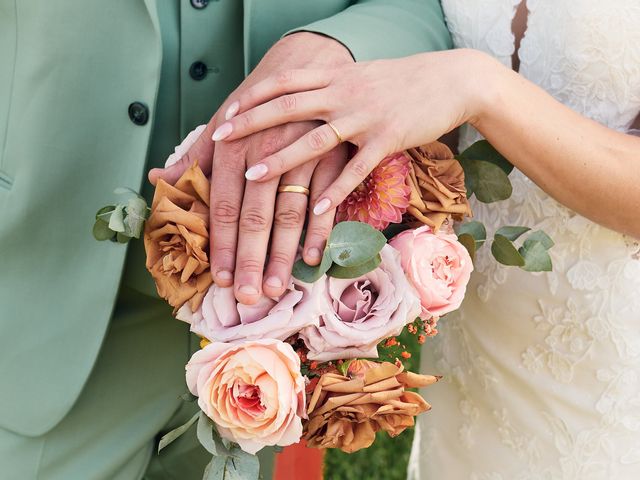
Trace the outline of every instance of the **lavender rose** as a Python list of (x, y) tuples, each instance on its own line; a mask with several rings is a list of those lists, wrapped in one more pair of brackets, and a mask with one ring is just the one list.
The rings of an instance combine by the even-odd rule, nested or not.
[(177, 318), (191, 324), (191, 331), (212, 341), (227, 342), (234, 342), (248, 340), (257, 340), (265, 338), (283, 340), (317, 321), (318, 312), (312, 303), (300, 304), (306, 290), (305, 286), (297, 286), (292, 283), (282, 296), (278, 298), (262, 297), (258, 303), (253, 305), (239, 304), (235, 299), (232, 287), (224, 288), (212, 284), (197, 311), (192, 312), (187, 304), (177, 312)]
[(310, 350), (308, 357), (313, 360), (324, 361), (360, 357), (378, 357), (377, 345), (380, 340), (400, 333), (405, 325), (415, 320), (420, 313), (420, 301), (413, 287), (409, 284), (401, 267), (399, 253), (389, 245), (385, 245), (381, 252), (382, 262), (378, 268), (356, 279), (341, 279), (324, 276), (311, 285), (294, 280), (295, 284), (306, 290), (300, 305), (308, 305), (308, 312), (319, 311), (318, 317), (312, 326), (308, 326), (299, 333)]

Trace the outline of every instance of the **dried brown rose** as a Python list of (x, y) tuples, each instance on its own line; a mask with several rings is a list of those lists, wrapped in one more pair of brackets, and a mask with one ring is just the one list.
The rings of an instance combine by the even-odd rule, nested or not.
[(393, 437), (398, 435), (407, 428), (414, 425), (415, 416), (430, 409), (430, 405), (418, 394), (405, 389), (428, 386), (438, 381), (438, 377), (404, 372), (401, 364), (371, 362), (364, 360), (355, 360), (350, 365), (346, 376), (335, 373), (325, 373), (317, 383), (309, 400), (307, 410), (309, 418), (305, 425), (304, 437), (309, 447), (328, 448), (338, 448), (345, 452), (350, 453), (368, 447), (374, 442), (376, 431), (383, 430)]
[(420, 222), (429, 226), (436, 231), (449, 219), (462, 220), (464, 216), (471, 216), (472, 214), (467, 198), (463, 170), (451, 151), (444, 143), (434, 142), (407, 151), (412, 160), (408, 177), (408, 182), (411, 188), (410, 205), (406, 211)]
[(145, 227), (144, 241), (147, 257), (146, 266), (156, 283), (158, 294), (177, 310), (188, 301), (192, 311), (196, 311), (212, 282), (208, 254), (209, 236), (208, 232), (209, 218), (209, 201), (210, 183), (196, 163), (186, 171), (174, 186), (159, 179), (155, 192), (150, 215)]

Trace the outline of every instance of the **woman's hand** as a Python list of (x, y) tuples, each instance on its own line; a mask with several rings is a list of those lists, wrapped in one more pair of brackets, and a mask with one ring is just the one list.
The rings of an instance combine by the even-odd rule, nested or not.
[(314, 129), (289, 146), (264, 158), (247, 170), (246, 179), (261, 182), (269, 181), (298, 166), (324, 155), (345, 140), (356, 145), (359, 151), (349, 162), (340, 176), (324, 192), (315, 204), (314, 213), (319, 215), (340, 204), (387, 155), (433, 141), (465, 122), (472, 120), (480, 106), (481, 90), (478, 80), (484, 70), (494, 64), (486, 55), (470, 50), (455, 50), (418, 55), (399, 59), (359, 63), (328, 70), (289, 70), (260, 82), (230, 100), (228, 121), (218, 127), (211, 138), (215, 141), (232, 141), (277, 125), (306, 120), (323, 120), (325, 124)]

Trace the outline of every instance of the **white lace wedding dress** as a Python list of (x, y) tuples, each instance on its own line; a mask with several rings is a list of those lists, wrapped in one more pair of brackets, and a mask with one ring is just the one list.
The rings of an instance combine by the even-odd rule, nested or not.
[[(422, 392), (434, 408), (418, 422), (409, 469), (409, 478), (424, 480), (525, 480), (536, 479), (623, 480), (640, 479), (640, 247), (637, 241), (603, 228), (560, 205), (516, 170), (511, 176), (515, 192), (510, 200), (491, 205), (473, 204), (476, 217), (487, 225), (490, 234), (501, 225), (524, 225), (544, 230), (557, 242), (551, 251), (555, 268), (552, 273), (532, 274), (495, 264), (486, 245), (479, 253), (476, 268), (462, 309), (440, 321), (440, 334), (425, 344), (421, 371), (445, 375), (442, 381)], [(640, 110), (640, 0), (528, 0), (527, 29), (519, 50), (520, 73), (575, 110), (611, 128), (626, 132)], [(443, 0), (442, 5), (456, 46), (484, 50), (510, 66), (514, 45), (512, 20), (520, 0)], [(464, 147), (477, 138), (475, 132), (465, 131), (461, 139)]]

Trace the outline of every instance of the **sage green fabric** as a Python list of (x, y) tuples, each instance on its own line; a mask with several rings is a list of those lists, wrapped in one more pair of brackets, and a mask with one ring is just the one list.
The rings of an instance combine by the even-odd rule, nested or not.
[[(126, 247), (94, 241), (90, 231), (95, 210), (114, 200), (113, 189), (119, 186), (142, 187), (147, 169), (161, 164), (181, 137), (198, 124), (204, 123), (280, 35), (297, 28), (332, 36), (347, 46), (357, 59), (406, 55), (417, 51), (450, 48), (450, 41), (437, 0), (317, 0), (211, 0), (206, 8), (196, 11), (187, 0), (114, 0), (89, 2), (85, 0), (0, 0), (0, 465), (25, 469), (32, 452), (41, 452), (37, 465), (47, 466), (47, 451), (53, 464), (70, 464), (69, 454), (97, 467), (82, 478), (110, 478), (106, 472), (132, 464), (127, 460), (149, 449), (154, 435), (177, 411), (176, 390), (184, 391), (183, 367), (188, 355), (181, 349), (189, 338), (184, 326), (171, 319), (167, 308), (149, 307), (150, 312), (130, 306), (139, 317), (118, 323), (126, 299), (116, 301), (120, 282), (141, 304), (156, 293), (145, 269), (141, 243), (134, 244), (125, 263)], [(74, 446), (78, 417), (93, 435), (100, 436), (100, 425), (111, 425), (114, 437), (90, 450), (89, 432), (83, 445)], [(149, 106), (150, 122), (141, 126), (133, 124), (126, 113), (130, 103), (137, 101)], [(189, 66), (198, 59), (209, 66), (207, 77), (197, 82), (189, 76)], [(82, 412), (93, 411), (104, 395), (113, 408), (101, 409), (101, 420)], [(114, 427), (118, 423), (129, 426), (131, 442), (117, 439), (125, 430)], [(103, 353), (121, 361), (95, 362), (102, 345)], [(158, 373), (162, 370), (181, 373), (171, 382)], [(127, 424), (139, 405), (146, 414)], [(144, 335), (136, 336), (137, 321), (147, 325)], [(118, 331), (123, 343), (104, 333)], [(149, 312), (154, 314), (159, 327), (154, 328)], [(161, 354), (162, 360), (154, 371), (154, 360)], [(120, 376), (131, 384), (116, 384)], [(60, 444), (53, 449), (50, 437)], [(104, 385), (99, 392), (91, 385)]]

